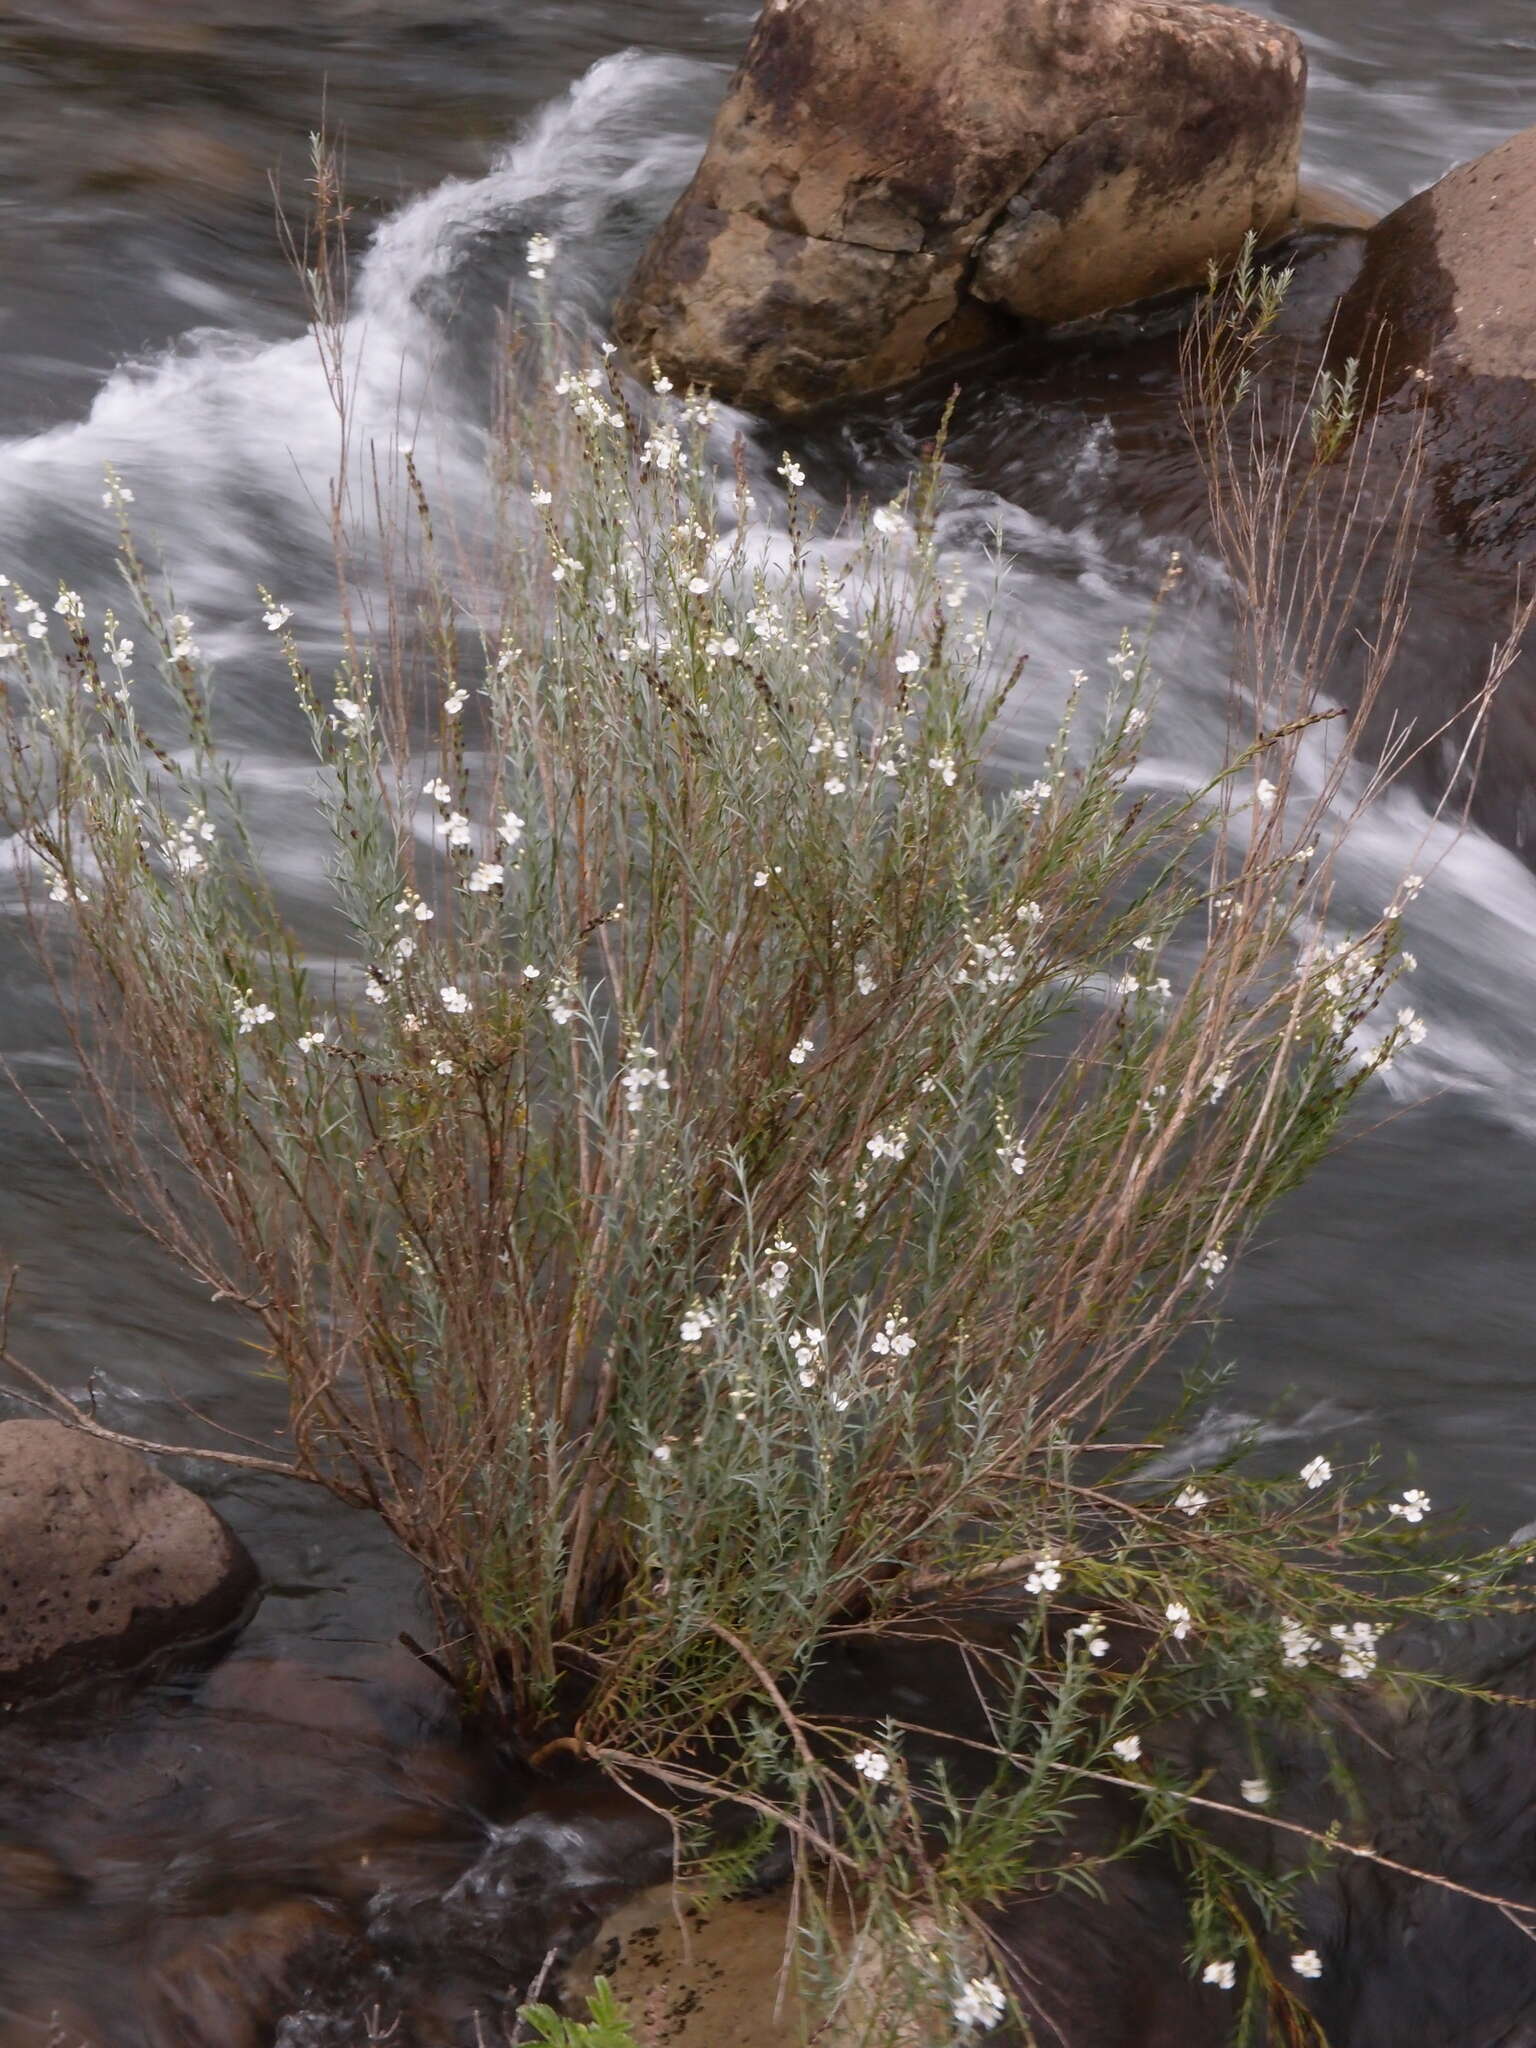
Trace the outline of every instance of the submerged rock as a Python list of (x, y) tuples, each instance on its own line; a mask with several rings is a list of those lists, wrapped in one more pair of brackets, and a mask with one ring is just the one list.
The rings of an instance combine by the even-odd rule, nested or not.
[(166, 1651), (220, 1636), (241, 1622), (257, 1592), (257, 1570), (243, 1546), (208, 1503), (160, 1473), (135, 1452), (45, 1419), (0, 1422), (0, 1710), (143, 1664)]
[(787, 414), (894, 383), (1019, 321), (1054, 323), (1107, 310), (1198, 279), (1210, 260), (1230, 257), (1250, 231), (1277, 232), (1294, 211), (1305, 72), (1300, 41), (1289, 31), (1230, 7), (1166, 0), (966, 0), (770, 0), (719, 114), (701, 168), (644, 257), (617, 312), (618, 333), (633, 357), (751, 406)]

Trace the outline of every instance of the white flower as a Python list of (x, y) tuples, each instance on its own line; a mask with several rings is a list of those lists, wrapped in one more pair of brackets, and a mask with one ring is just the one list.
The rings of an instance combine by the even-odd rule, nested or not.
[(1010, 801), (1031, 815), (1038, 814), (1045, 801), (1051, 794), (1054, 786), (1050, 779), (1037, 779), (1028, 785), (1010, 791)]
[(876, 509), (872, 516), (872, 523), (876, 531), (884, 535), (895, 535), (901, 531), (904, 523), (900, 510), (893, 506), (883, 506)]
[(882, 1784), (888, 1781), (891, 1771), (891, 1761), (889, 1755), (883, 1751), (871, 1748), (866, 1748), (856, 1752), (852, 1759), (853, 1769), (867, 1781), (874, 1784)]
[(424, 783), (422, 792), (443, 806), (450, 802), (451, 792), (447, 783), (442, 778), (433, 778)]
[[(571, 983), (563, 983), (547, 996), (545, 1006), (555, 1024), (562, 1027), (572, 1022), (579, 1014), (578, 998)], [(528, 970), (524, 969), (524, 979), (530, 978)]]
[(1208, 1079), (1206, 1085), (1210, 1101), (1214, 1104), (1219, 1103), (1230, 1086), (1233, 1076), (1233, 1070), (1229, 1065), (1213, 1070)]
[(808, 1057), (814, 1050), (814, 1041), (808, 1038), (803, 1038), (789, 1051), (788, 1058), (790, 1064), (797, 1067), (803, 1065)]
[(670, 1090), (670, 1082), (666, 1068), (656, 1064), (656, 1050), (648, 1046), (637, 1046), (632, 1052), (621, 1077), (628, 1112), (633, 1116), (639, 1113), (648, 1097), (663, 1094)]
[(450, 813), (443, 827), (450, 849), (463, 850), (468, 848), (472, 841), (472, 833), (468, 818), (463, 814), (455, 811)]
[(507, 809), (502, 814), (498, 824), (497, 836), (509, 850), (514, 848), (520, 843), (525, 827), (525, 821), (515, 810)]
[(172, 631), (172, 658), (178, 660), (195, 660), (201, 652), (192, 640), (193, 622), (187, 614), (177, 613), (172, 616), (170, 623)]
[(1114, 1742), (1111, 1746), (1113, 1754), (1126, 1763), (1135, 1763), (1140, 1759), (1142, 1752), (1141, 1738), (1137, 1735), (1133, 1734)]
[(280, 604), (264, 610), (262, 616), (264, 624), (268, 631), (276, 633), (293, 618), (291, 608)]
[(684, 1345), (694, 1345), (700, 1342), (704, 1334), (714, 1326), (714, 1317), (707, 1309), (697, 1304), (685, 1314), (680, 1326), (680, 1339)]
[(952, 2009), (955, 2022), (963, 2027), (989, 2030), (997, 2026), (1006, 2015), (1007, 1999), (1003, 1989), (990, 1977), (968, 1979), (954, 1999)]
[(1222, 1960), (1207, 1964), (1202, 1974), (1202, 1982), (1219, 1989), (1230, 1990), (1234, 1988), (1236, 1979), (1236, 1964), (1230, 1960)]
[(244, 1001), (236, 1005), (235, 1014), (240, 1034), (245, 1034), (262, 1024), (275, 1021), (276, 1013), (268, 1004), (256, 1001), (252, 993), (247, 991)]
[(687, 587), (690, 593), (696, 596), (707, 595), (711, 587), (707, 578), (700, 576), (696, 576), (690, 579)]
[(1411, 1045), (1421, 1045), (1427, 1037), (1427, 1028), (1423, 1021), (1411, 1007), (1406, 1007), (1399, 1011), (1396, 1028), (1397, 1033)]
[(300, 1035), (296, 1042), (298, 1049), (305, 1054), (318, 1050), (326, 1044), (326, 1031), (321, 1029)]
[(458, 717), (468, 701), (468, 692), (462, 688), (457, 688), (445, 698), (443, 706), (445, 714), (451, 717)]
[(886, 1317), (882, 1329), (871, 1339), (871, 1351), (881, 1356), (909, 1357), (916, 1350), (916, 1341), (906, 1327), (905, 1318), (898, 1313)]
[(32, 621), (27, 628), (28, 637), (34, 640), (40, 640), (47, 637), (48, 628), (45, 620), (39, 618)]
[(653, 1447), (651, 1454), (653, 1459), (658, 1463), (665, 1464), (670, 1463), (672, 1456), (671, 1446), (663, 1442)]
[(941, 755), (930, 757), (928, 763), (929, 769), (938, 775), (946, 787), (954, 787), (957, 779), (957, 770), (954, 758), (951, 754), (946, 753)]
[(768, 871), (761, 869), (755, 872), (753, 879), (753, 888), (758, 889), (764, 888), (768, 885), (770, 878)]
[(905, 650), (896, 657), (894, 665), (897, 673), (901, 675), (914, 675), (922, 668), (922, 657), (914, 650)]
[(432, 1070), (437, 1075), (444, 1078), (451, 1077), (456, 1071), (455, 1062), (449, 1057), (437, 1057), (432, 1062)]
[(855, 988), (860, 997), (869, 997), (878, 990), (878, 981), (871, 967), (864, 960), (860, 959), (855, 962)]
[(1309, 1490), (1318, 1490), (1329, 1483), (1333, 1475), (1331, 1464), (1327, 1458), (1320, 1456), (1315, 1456), (1302, 1467), (1299, 1476)]
[(333, 701), (333, 723), (354, 732), (362, 726), (366, 719), (365, 709), (359, 702), (348, 697), (338, 696)]
[(366, 998), (377, 1005), (381, 1005), (387, 1000), (389, 983), (388, 978), (376, 968), (369, 968), (365, 985)]
[(459, 1015), (467, 1014), (473, 1007), (470, 997), (455, 985), (450, 983), (441, 986), (439, 990), (439, 998), (444, 1008), (452, 1014)]
[(1290, 1959), (1291, 1967), (1296, 1974), (1306, 1979), (1315, 1980), (1321, 1977), (1323, 1970), (1321, 1958), (1315, 1949), (1308, 1949), (1293, 1954)]
[(1401, 1501), (1389, 1504), (1389, 1515), (1399, 1517), (1411, 1524), (1421, 1523), (1430, 1511), (1431, 1503), (1429, 1496), (1421, 1489), (1411, 1488), (1406, 1490)]
[(55, 613), (73, 623), (82, 622), (84, 615), (84, 604), (80, 594), (69, 588), (61, 586), (59, 594), (53, 608)]
[(1188, 1636), (1192, 1617), (1188, 1606), (1179, 1602), (1170, 1602), (1165, 1607), (1165, 1617), (1172, 1626), (1172, 1634), (1176, 1640), (1183, 1640)]
[(1217, 1279), (1227, 1266), (1228, 1260), (1226, 1253), (1218, 1246), (1209, 1248), (1201, 1257), (1198, 1263), (1199, 1269), (1207, 1275), (1207, 1287), (1214, 1287)]
[(466, 880), (466, 889), (472, 893), (488, 893), (503, 886), (504, 880), (504, 866), (499, 862), (482, 862), (476, 866)]
[(394, 940), (391, 951), (394, 957), (402, 961), (407, 961), (414, 957), (416, 950), (416, 941), (407, 934)]
[(996, 1156), (1004, 1162), (1010, 1172), (1015, 1176), (1022, 1177), (1027, 1171), (1028, 1158), (1026, 1149), (1021, 1139), (999, 1146), (995, 1150)]
[(534, 487), (530, 493), (531, 503), (537, 508), (544, 509), (552, 505), (553, 501), (552, 493), (548, 489), (541, 487)]
[(1255, 788), (1255, 798), (1261, 810), (1268, 811), (1273, 808), (1278, 796), (1277, 787), (1267, 779), (1261, 779)]
[(1304, 1668), (1314, 1652), (1321, 1648), (1320, 1642), (1300, 1623), (1290, 1618), (1281, 1622), (1280, 1635), (1283, 1662), (1287, 1668)]
[(0, 659), (13, 658), (21, 652), (21, 643), (15, 640), (5, 639), (0, 639)]
[(537, 233), (529, 238), (526, 247), (526, 257), (529, 277), (542, 281), (556, 254), (557, 246), (555, 239), (541, 233)]
[(1341, 1649), (1339, 1672), (1342, 1678), (1361, 1681), (1372, 1676), (1378, 1661), (1378, 1632), (1371, 1624), (1362, 1621), (1349, 1624), (1333, 1624), (1328, 1632)]
[(1062, 1583), (1061, 1560), (1055, 1556), (1047, 1555), (1036, 1558), (1032, 1570), (1025, 1580), (1025, 1590), (1032, 1594), (1057, 1591)]
[(796, 463), (786, 451), (777, 472), (789, 485), (792, 489), (798, 489), (804, 486), (806, 480), (804, 470)]
[(1266, 1778), (1259, 1776), (1242, 1780), (1240, 1784), (1240, 1794), (1245, 1803), (1256, 1806), (1265, 1806), (1271, 1797), (1271, 1789)]
[(866, 1141), (866, 1149), (872, 1157), (889, 1159), (894, 1162), (899, 1162), (905, 1158), (909, 1141), (908, 1134), (904, 1127), (898, 1127), (888, 1132), (877, 1132)]
[(530, 963), (525, 965), (521, 971), (522, 979), (529, 982), (539, 980), (542, 970), (537, 966)]
[(1197, 1514), (1209, 1504), (1209, 1497), (1205, 1492), (1194, 1486), (1185, 1486), (1176, 1497), (1173, 1504), (1175, 1508), (1191, 1516)]
[(664, 396), (669, 395), (675, 390), (671, 379), (663, 375), (658, 375), (653, 381), (653, 389), (657, 395)]
[(1102, 1623), (1100, 1615), (1092, 1615), (1083, 1623), (1067, 1630), (1067, 1638), (1081, 1640), (1091, 1658), (1100, 1659), (1108, 1653), (1110, 1646), (1109, 1640), (1100, 1633)]

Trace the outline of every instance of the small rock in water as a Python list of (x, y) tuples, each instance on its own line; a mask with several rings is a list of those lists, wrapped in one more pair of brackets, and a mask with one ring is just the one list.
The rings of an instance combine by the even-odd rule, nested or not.
[(0, 1422), (0, 1710), (143, 1665), (154, 1658), (223, 1636), (244, 1621), (259, 1588), (257, 1571), (245, 1548), (206, 1501), (169, 1479), (133, 1451), (45, 1419)]

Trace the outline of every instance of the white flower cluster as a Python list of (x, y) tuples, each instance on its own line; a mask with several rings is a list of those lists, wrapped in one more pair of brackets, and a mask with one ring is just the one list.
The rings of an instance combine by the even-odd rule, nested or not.
[(991, 2030), (1001, 2023), (1007, 2012), (1007, 1997), (1002, 1988), (990, 1976), (967, 1979), (953, 2000), (952, 2008), (955, 2021), (959, 2026), (981, 2030)]
[(1348, 1680), (1365, 1680), (1373, 1674), (1378, 1662), (1378, 1631), (1370, 1623), (1360, 1621), (1346, 1624), (1332, 1624), (1329, 1635), (1340, 1647), (1339, 1675)]
[(1082, 1623), (1069, 1628), (1066, 1632), (1067, 1639), (1081, 1641), (1090, 1657), (1096, 1660), (1101, 1659), (1107, 1654), (1111, 1646), (1109, 1640), (1102, 1632), (1102, 1617), (1093, 1613)]
[(761, 1282), (761, 1290), (766, 1299), (773, 1301), (779, 1299), (787, 1287), (791, 1272), (789, 1261), (796, 1255), (796, 1247), (786, 1239), (780, 1238), (769, 1248), (769, 1261), (766, 1275)]
[(606, 381), (602, 372), (594, 368), (582, 373), (563, 373), (555, 384), (555, 394), (570, 399), (571, 411), (578, 421), (589, 427), (615, 429), (622, 427), (623, 421), (618, 411), (601, 395), (606, 390)]
[(1018, 948), (1007, 932), (998, 932), (985, 939), (973, 935), (968, 941), (968, 953), (953, 977), (955, 985), (1003, 988), (1016, 984), (1021, 971)]
[(886, 1316), (881, 1327), (871, 1339), (870, 1348), (875, 1355), (881, 1357), (908, 1358), (916, 1349), (916, 1341), (908, 1329), (905, 1316), (899, 1312)]
[(257, 1001), (252, 991), (246, 990), (243, 1000), (237, 1001), (234, 1012), (239, 1034), (248, 1034), (258, 1026), (275, 1021), (277, 1012), (265, 1002)]
[(648, 1102), (668, 1092), (671, 1084), (666, 1069), (658, 1064), (656, 1050), (651, 1046), (639, 1045), (632, 1050), (620, 1076), (627, 1111), (631, 1117), (637, 1116)]
[(205, 871), (208, 864), (203, 848), (215, 839), (215, 829), (202, 809), (194, 809), (164, 847), (165, 856), (176, 871), (192, 877)]
[(1033, 1568), (1024, 1581), (1026, 1591), (1035, 1595), (1057, 1591), (1062, 1583), (1061, 1559), (1053, 1555), (1044, 1555), (1035, 1559)]
[(554, 239), (542, 233), (537, 233), (529, 238), (526, 247), (526, 257), (529, 278), (540, 283), (546, 278), (548, 270), (556, 255), (557, 245)]
[(1390, 1503), (1388, 1510), (1390, 1516), (1401, 1519), (1411, 1524), (1417, 1524), (1423, 1521), (1430, 1511), (1431, 1503), (1429, 1496), (1422, 1489), (1408, 1488), (1405, 1492), (1401, 1501)]

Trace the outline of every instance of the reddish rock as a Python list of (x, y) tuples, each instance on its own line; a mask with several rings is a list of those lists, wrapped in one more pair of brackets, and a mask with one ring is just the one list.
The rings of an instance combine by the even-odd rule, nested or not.
[(0, 1423), (0, 1710), (138, 1666), (170, 1650), (215, 1638), (237, 1625), (255, 1600), (257, 1571), (243, 1546), (206, 1502), (160, 1473), (138, 1454), (51, 1421), (23, 1420)]
[(719, 114), (700, 170), (642, 260), (617, 313), (618, 333), (633, 358), (757, 408), (787, 414), (896, 382), (1017, 320), (1061, 323), (1199, 279), (1210, 261), (1230, 258), (1250, 231), (1277, 231), (1293, 214), (1306, 71), (1300, 43), (1290, 31), (1231, 7), (1182, 0), (915, 0), (770, 0)]

